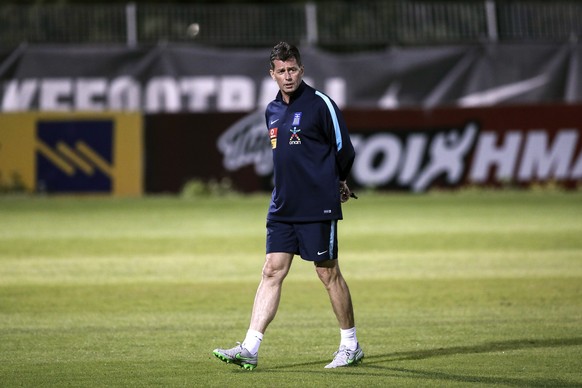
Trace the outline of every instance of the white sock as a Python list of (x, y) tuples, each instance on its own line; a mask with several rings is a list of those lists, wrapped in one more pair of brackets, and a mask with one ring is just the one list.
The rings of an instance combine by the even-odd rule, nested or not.
[(242, 344), (242, 347), (248, 350), (252, 355), (256, 355), (259, 349), (261, 342), (263, 338), (263, 334), (257, 331), (249, 329), (247, 332), (245, 339)]
[(344, 344), (348, 349), (353, 350), (357, 349), (358, 343), (356, 335), (356, 329), (357, 328), (353, 327), (349, 329), (340, 329), (340, 333), (341, 337), (340, 347)]

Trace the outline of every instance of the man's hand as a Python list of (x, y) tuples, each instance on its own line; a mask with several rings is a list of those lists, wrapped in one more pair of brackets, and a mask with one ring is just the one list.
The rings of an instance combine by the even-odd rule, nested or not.
[(340, 193), (340, 199), (341, 203), (343, 203), (347, 202), (350, 198), (352, 195), (355, 199), (356, 197), (351, 192), (345, 181), (340, 181), (339, 189)]

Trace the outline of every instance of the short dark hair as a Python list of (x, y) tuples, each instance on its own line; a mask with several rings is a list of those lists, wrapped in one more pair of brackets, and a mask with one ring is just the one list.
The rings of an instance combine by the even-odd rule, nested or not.
[(270, 65), (271, 69), (275, 69), (274, 61), (277, 60), (286, 61), (294, 58), (299, 66), (302, 66), (300, 53), (297, 47), (286, 42), (280, 42), (274, 46), (271, 52), (270, 59)]

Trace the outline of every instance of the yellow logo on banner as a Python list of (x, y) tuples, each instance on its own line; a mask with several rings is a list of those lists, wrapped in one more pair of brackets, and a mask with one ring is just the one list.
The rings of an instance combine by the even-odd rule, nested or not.
[(57, 143), (56, 150), (54, 150), (41, 140), (36, 140), (36, 147), (38, 152), (48, 159), (64, 173), (71, 177), (78, 169), (87, 175), (94, 175), (95, 167), (109, 177), (112, 177), (113, 171), (112, 166), (105, 160), (94, 150), (84, 142), (80, 141), (76, 143), (75, 149), (69, 147), (66, 143), (62, 142)]

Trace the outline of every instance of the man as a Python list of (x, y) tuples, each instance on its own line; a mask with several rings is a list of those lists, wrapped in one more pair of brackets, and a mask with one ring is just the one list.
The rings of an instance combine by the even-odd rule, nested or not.
[(341, 203), (347, 201), (352, 194), (346, 183), (355, 155), (344, 120), (337, 106), (329, 97), (307, 85), (302, 79), (304, 70), (298, 48), (282, 41), (272, 49), (270, 60), (270, 74), (280, 89), (275, 100), (268, 105), (265, 115), (273, 152), (275, 185), (267, 218), (267, 230), (266, 255), (261, 281), (256, 292), (249, 329), (243, 343), (231, 349), (215, 349), (213, 354), (222, 361), (236, 364), (248, 370), (254, 369), (258, 362), (258, 351), (266, 329), (275, 316), (279, 304), (282, 284), (290, 268), (294, 255), (299, 254), (302, 259), (314, 262), (317, 274), (328, 292), (332, 306), (340, 327), (340, 346), (333, 359), (325, 368), (332, 368), (356, 365), (365, 357), (357, 339), (350, 291), (340, 271), (337, 256), (337, 220), (342, 219)]

